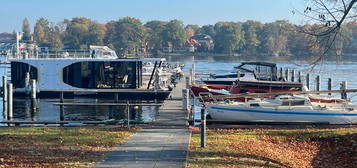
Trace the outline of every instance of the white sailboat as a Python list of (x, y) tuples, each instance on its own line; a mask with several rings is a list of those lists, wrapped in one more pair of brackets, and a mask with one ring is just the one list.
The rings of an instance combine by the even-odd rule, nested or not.
[(208, 105), (208, 112), (213, 120), (234, 121), (248, 121), (279, 122), (307, 122), (318, 123), (341, 124), (357, 124), (357, 107), (347, 103), (345, 104), (340, 104), (332, 106), (323, 106), (319, 103), (311, 102), (309, 98), (305, 96), (294, 96), (282, 95), (272, 99), (268, 100), (256, 99), (245, 102), (222, 102)]

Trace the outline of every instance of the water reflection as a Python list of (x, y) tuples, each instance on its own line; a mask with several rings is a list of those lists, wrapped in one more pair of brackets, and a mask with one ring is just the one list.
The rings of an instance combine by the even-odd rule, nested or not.
[[(34, 109), (32, 100), (27, 98), (15, 98), (13, 104), (14, 102), (13, 112), (14, 110), (13, 120), (40, 121), (100, 121), (112, 119), (119, 120), (126, 119), (128, 118), (127, 114), (128, 106), (106, 106), (100, 105), (76, 106), (78, 105), (63, 106), (63, 109), (61, 111), (61, 106), (53, 104), (61, 101), (58, 99), (37, 99), (38, 107)], [(130, 120), (149, 122), (153, 120), (160, 106), (129, 106), (130, 116), (129, 115)], [(91, 104), (110, 103), (114, 103), (114, 100), (103, 99), (99, 99), (82, 98), (78, 99), (65, 99), (65, 103), (84, 103)], [(134, 100), (129, 102), (129, 104), (149, 104), (155, 102), (151, 101)], [(117, 103), (127, 103), (127, 101), (120, 101)]]

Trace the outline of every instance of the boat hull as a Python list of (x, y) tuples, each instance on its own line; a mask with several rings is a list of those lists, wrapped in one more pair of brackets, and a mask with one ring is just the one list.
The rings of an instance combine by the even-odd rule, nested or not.
[(253, 122), (257, 121), (272, 122), (305, 122), (318, 123), (341, 124), (357, 124), (357, 112), (344, 112), (328, 110), (323, 110), (319, 111), (310, 109), (302, 110), (276, 109), (254, 108), (250, 108), (242, 106), (222, 105), (209, 105), (208, 108), (208, 112), (213, 120), (228, 121), (235, 121), (239, 122), (244, 121), (249, 121)]

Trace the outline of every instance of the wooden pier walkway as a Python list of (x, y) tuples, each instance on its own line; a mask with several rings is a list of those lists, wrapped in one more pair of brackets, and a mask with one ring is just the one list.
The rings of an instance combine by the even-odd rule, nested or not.
[(171, 99), (165, 100), (164, 104), (161, 107), (155, 121), (152, 124), (153, 128), (145, 128), (138, 131), (138, 133), (129, 138), (127, 142), (120, 146), (114, 149), (114, 151), (107, 156), (102, 162), (98, 163), (95, 167), (100, 168), (114, 167), (137, 168), (145, 167), (146, 168), (181, 168), (186, 166), (186, 161), (191, 133), (187, 128), (187, 113), (182, 108), (182, 90), (184, 83), (183, 78), (170, 95)]

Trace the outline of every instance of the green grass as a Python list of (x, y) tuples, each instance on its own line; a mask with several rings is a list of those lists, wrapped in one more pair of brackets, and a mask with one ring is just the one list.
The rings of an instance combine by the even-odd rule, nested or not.
[[(198, 131), (193, 132), (191, 141), (188, 165), (191, 168), (203, 167), (207, 168), (212, 167), (294, 167), (298, 168), (303, 167), (325, 167), (331, 165), (331, 167), (348, 167), (350, 163), (349, 159), (353, 158), (353, 156), (341, 156), (340, 161), (334, 165), (334, 161), (330, 157), (337, 158), (334, 154), (353, 152), (356, 148), (356, 143), (353, 139), (357, 138), (357, 128), (315, 129), (211, 129), (207, 131), (207, 148), (200, 148), (200, 136)], [(321, 162), (326, 164), (322, 166)]]
[(8, 127), (4, 128), (0, 128), (0, 165), (3, 167), (88, 167), (92, 165), (101, 158), (114, 146), (121, 144), (133, 134), (137, 131), (135, 130), (128, 130), (124, 128), (112, 127), (74, 127), (70, 128), (50, 127)]

